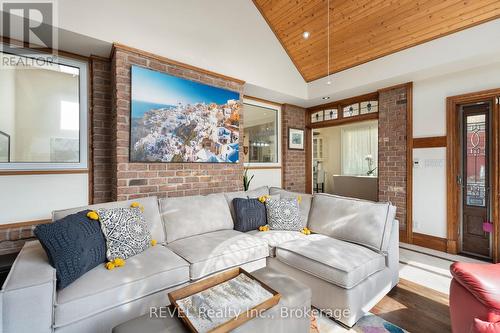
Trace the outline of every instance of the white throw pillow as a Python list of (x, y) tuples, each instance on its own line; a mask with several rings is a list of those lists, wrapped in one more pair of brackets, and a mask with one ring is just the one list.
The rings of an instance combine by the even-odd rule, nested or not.
[(267, 219), (269, 226), (271, 230), (291, 230), (298, 231), (302, 229), (303, 227), (301, 220), (300, 211), (298, 201), (296, 198), (284, 198), (276, 199), (271, 197), (266, 200), (266, 207)]
[(117, 258), (126, 259), (142, 252), (151, 246), (152, 237), (143, 214), (139, 208), (116, 208), (106, 209), (102, 208), (97, 210), (102, 230), (106, 239), (106, 245), (107, 249), (106, 254), (108, 260), (111, 261)]

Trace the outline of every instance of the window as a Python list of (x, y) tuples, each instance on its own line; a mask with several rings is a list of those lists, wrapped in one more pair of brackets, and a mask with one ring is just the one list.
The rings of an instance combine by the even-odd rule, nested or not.
[[(361, 96), (351, 98), (344, 100), (329, 103), (314, 107), (310, 114), (311, 117), (310, 122), (313, 126), (314, 124), (328, 121), (330, 123), (335, 124), (337, 120), (341, 122), (345, 119), (350, 118), (349, 122), (359, 119), (362, 121), (377, 118), (378, 108), (378, 93), (372, 93)], [(371, 114), (373, 116), (365, 116)], [(317, 109), (322, 108), (321, 111)]]
[(3, 66), (0, 69), (0, 132), (2, 136), (0, 143), (0, 169), (60, 169), (87, 168), (87, 63), (68, 59), (57, 58), (58, 63), (51, 63), (24, 56), (7, 53), (0, 53)]
[(338, 118), (338, 110), (336, 109), (328, 109), (324, 111), (324, 120), (333, 120)]
[(350, 126), (343, 128), (341, 133), (342, 155), (342, 175), (369, 176), (377, 176), (378, 146), (378, 123), (376, 122), (367, 122), (358, 124), (354, 126)]
[(315, 112), (311, 114), (311, 123), (313, 123), (320, 122), (324, 120), (324, 112), (322, 109), (321, 111)]
[(377, 100), (373, 100), (371, 101), (361, 102), (360, 105), (361, 114), (375, 113), (378, 112), (378, 102)]
[(359, 105), (357, 102), (356, 104), (352, 104), (347, 106), (343, 108), (343, 117), (345, 118), (359, 115)]
[(278, 128), (279, 120), (279, 109), (267, 104), (254, 102), (244, 103), (243, 112), (243, 143), (244, 163), (259, 164), (263, 163), (267, 165), (271, 163), (279, 164), (279, 132)]

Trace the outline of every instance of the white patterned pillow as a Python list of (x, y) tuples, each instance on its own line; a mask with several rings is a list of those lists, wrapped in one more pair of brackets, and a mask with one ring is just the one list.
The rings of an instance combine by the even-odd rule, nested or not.
[(151, 234), (146, 222), (143, 214), (139, 208), (116, 208), (106, 209), (102, 208), (97, 210), (103, 233), (106, 239), (106, 255), (108, 260), (111, 261), (117, 258), (126, 259), (142, 252), (150, 247), (152, 239)]
[(277, 199), (269, 198), (266, 202), (267, 219), (270, 229), (275, 230), (291, 230), (300, 231), (303, 227), (301, 220), (299, 206), (297, 198), (285, 198)]

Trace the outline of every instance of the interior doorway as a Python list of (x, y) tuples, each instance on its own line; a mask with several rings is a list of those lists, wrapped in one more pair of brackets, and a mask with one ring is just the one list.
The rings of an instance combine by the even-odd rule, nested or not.
[(313, 156), (313, 192), (318, 193), (326, 193), (374, 201), (378, 201), (378, 119), (314, 129), (312, 138)]
[(447, 246), (447, 252), (472, 256), (489, 261), (498, 262), (499, 258), (499, 201), (500, 197), (499, 186), (500, 126), (499, 103), (500, 89), (491, 90), (449, 97), (447, 101)]

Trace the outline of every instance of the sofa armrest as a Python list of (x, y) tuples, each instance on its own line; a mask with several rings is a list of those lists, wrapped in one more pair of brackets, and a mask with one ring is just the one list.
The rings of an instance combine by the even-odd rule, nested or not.
[(38, 240), (26, 243), (17, 257), (2, 288), (3, 310), (3, 332), (7, 333), (16, 332), (52, 332), (56, 285), (56, 271), (49, 263), (45, 252)]
[(386, 258), (386, 265), (393, 273), (393, 279), (392, 283), (394, 287), (399, 281), (399, 221), (394, 218), (389, 239), (389, 243)]
[(491, 264), (456, 262), (451, 265), (450, 270), (453, 278), (472, 294), (478, 301), (488, 307), (496, 310), (500, 310), (500, 264)]

